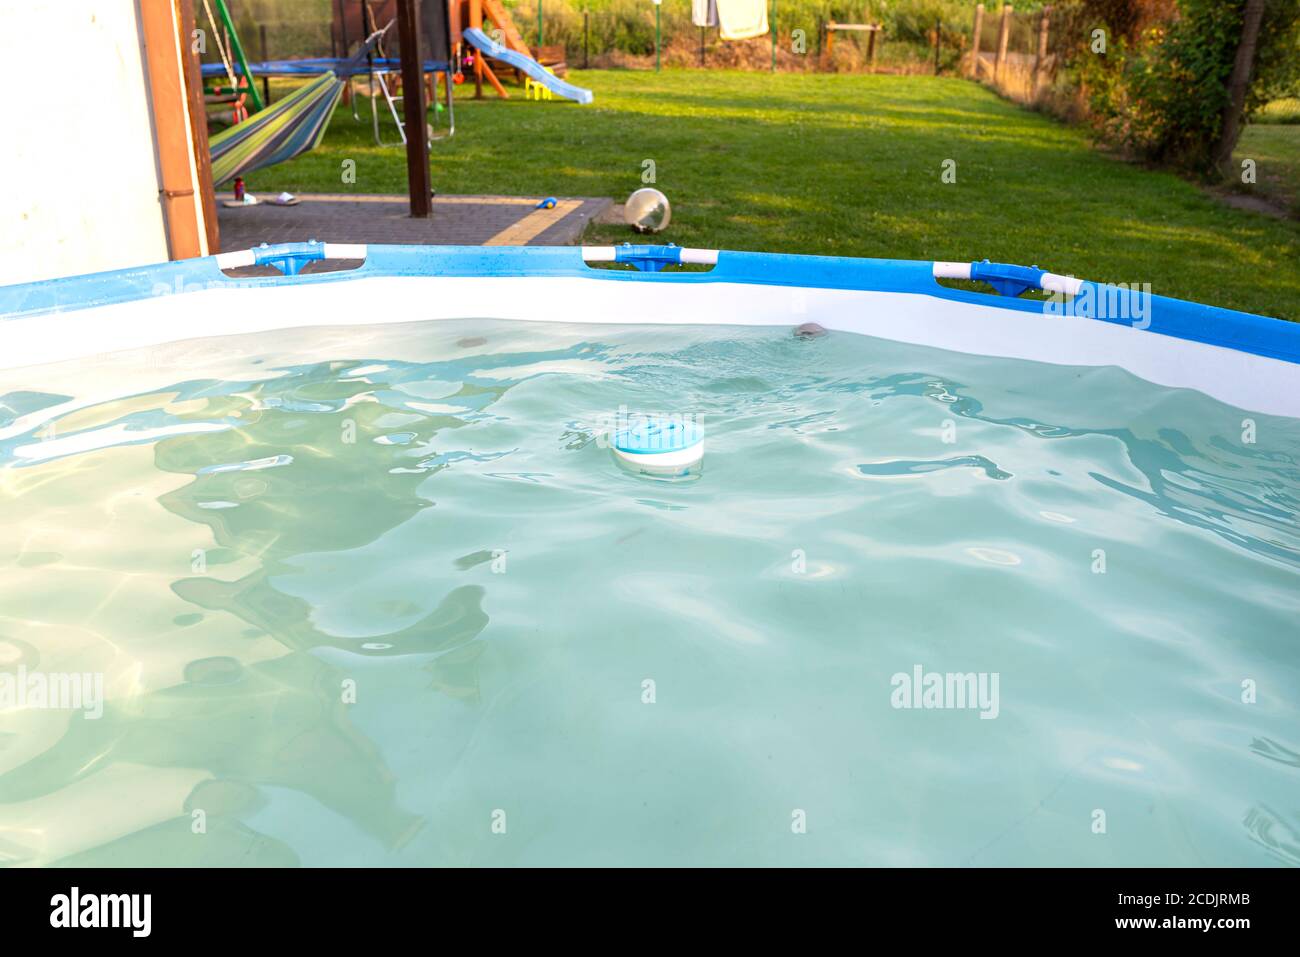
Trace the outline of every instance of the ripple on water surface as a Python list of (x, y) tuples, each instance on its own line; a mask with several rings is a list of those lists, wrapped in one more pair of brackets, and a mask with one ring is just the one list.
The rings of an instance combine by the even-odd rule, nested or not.
[[(1297, 625), (1300, 615), (1300, 422), (1245, 413), (1189, 391), (1160, 390), (1121, 371), (996, 361), (843, 334), (796, 340), (787, 330), (568, 326), (470, 320), (207, 340), (0, 375), (0, 692), (35, 674), (101, 674), (103, 713), (0, 705), (0, 862), (41, 864), (818, 863), (1300, 865)], [(618, 468), (601, 434), (621, 409), (700, 415), (707, 433), (703, 470), (688, 481), (656, 481)], [(207, 840), (191, 840), (194, 810), (207, 813)], [(499, 809), (510, 839), (491, 833)], [(996, 686), (996, 708), (977, 700)]]

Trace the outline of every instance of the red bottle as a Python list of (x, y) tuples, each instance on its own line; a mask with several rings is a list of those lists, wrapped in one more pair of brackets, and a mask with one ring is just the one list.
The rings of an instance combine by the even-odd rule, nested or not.
[(245, 195), (245, 185), (242, 177), (237, 176), (234, 181), (234, 198), (236, 202), (243, 202)]

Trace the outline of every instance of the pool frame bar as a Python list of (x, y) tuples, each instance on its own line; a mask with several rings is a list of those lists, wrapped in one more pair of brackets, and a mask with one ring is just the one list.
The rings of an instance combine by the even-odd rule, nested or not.
[[(56, 361), (168, 341), (294, 327), (477, 316), (568, 322), (775, 325), (815, 321), (826, 327), (975, 354), (1023, 358), (1065, 365), (1118, 365), (1157, 384), (1198, 389), (1242, 408), (1300, 417), (1300, 324), (1008, 264), (866, 259), (690, 249), (674, 246), (505, 247), (336, 244), (310, 242), (283, 244), (116, 271), (0, 287), (0, 369)], [(283, 309), (287, 301), (277, 297), (268, 323), (230, 319), (232, 296), (248, 289), (315, 289), (305, 308)], [(113, 308), (176, 293), (224, 296), (219, 306), (178, 310), (169, 299), (167, 324)], [(334, 305), (342, 283), (368, 282), (367, 302), (388, 305), (377, 318), (372, 308), (349, 314)], [(69, 314), (94, 309), (124, 333), (120, 341), (98, 322), (75, 323)], [(316, 260), (358, 261), (356, 268), (302, 274), (302, 267)], [(274, 266), (280, 275), (231, 277), (222, 271), (257, 265)], [(982, 280), (1000, 294), (942, 285), (938, 280)], [(592, 316), (578, 315), (573, 305), (587, 295), (598, 307)], [(1048, 299), (1017, 298), (1027, 289), (1053, 293)], [(153, 330), (125, 336), (131, 323)], [(636, 283), (636, 296), (629, 299), (622, 283)], [(775, 296), (772, 286), (790, 289), (789, 297)], [(542, 279), (552, 295), (538, 295)], [(617, 263), (632, 269), (599, 268)]]

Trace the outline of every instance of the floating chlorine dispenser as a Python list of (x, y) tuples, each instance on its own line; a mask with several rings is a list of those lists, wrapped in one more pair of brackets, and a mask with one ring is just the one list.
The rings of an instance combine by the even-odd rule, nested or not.
[(620, 462), (631, 469), (651, 475), (672, 476), (685, 475), (702, 461), (704, 450), (704, 433), (702, 425), (695, 417), (646, 415), (634, 417), (628, 427), (614, 431), (611, 442), (615, 455)]

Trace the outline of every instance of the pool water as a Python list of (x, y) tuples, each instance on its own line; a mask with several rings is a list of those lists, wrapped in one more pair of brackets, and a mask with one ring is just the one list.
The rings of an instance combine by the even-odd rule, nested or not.
[[(16, 864), (146, 865), (861, 864), (1300, 865), (1300, 421), (1250, 414), (1189, 391), (1164, 390), (1121, 371), (980, 358), (846, 334), (796, 340), (788, 329), (552, 325), (472, 319), (203, 340), (0, 375), (0, 674), (102, 675), (102, 712), (0, 703), (0, 861)], [(621, 469), (601, 436), (621, 410), (698, 415), (706, 434), (702, 471), (668, 482)]]

